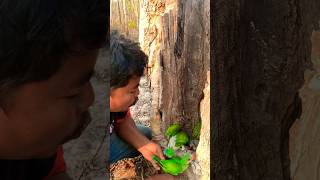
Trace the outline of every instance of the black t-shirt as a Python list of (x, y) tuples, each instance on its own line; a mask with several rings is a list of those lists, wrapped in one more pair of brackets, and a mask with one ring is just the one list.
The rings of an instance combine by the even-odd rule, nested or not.
[(0, 180), (42, 180), (49, 175), (50, 172), (54, 165), (55, 159), (56, 159), (56, 155), (52, 156), (52, 157), (44, 159), (40, 159), (18, 160), (8, 160), (0, 159)]
[(128, 112), (129, 111), (124, 111), (126, 112), (110, 112), (110, 134), (112, 134), (115, 124), (117, 120), (125, 118)]

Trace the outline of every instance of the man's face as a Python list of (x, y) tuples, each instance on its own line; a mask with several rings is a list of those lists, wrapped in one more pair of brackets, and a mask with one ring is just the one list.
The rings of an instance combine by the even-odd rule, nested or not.
[(90, 121), (90, 117), (88, 109), (92, 104), (94, 100), (94, 96), (92, 87), (89, 81), (92, 74), (98, 53), (98, 50), (88, 52), (84, 56), (70, 57), (57, 73), (48, 80), (40, 82), (34, 82), (23, 85), (16, 90), (8, 106), (0, 109), (0, 143), (2, 147), (0, 149), (0, 156), (5, 156), (1, 158), (12, 158), (17, 159), (26, 158), (45, 157), (53, 154), (58, 146), (71, 139), (78, 137)]
[(120, 112), (127, 111), (129, 107), (133, 105), (137, 102), (139, 93), (139, 88), (140, 77), (135, 76), (131, 78), (126, 86), (118, 88), (111, 90), (110, 99), (110, 112)]

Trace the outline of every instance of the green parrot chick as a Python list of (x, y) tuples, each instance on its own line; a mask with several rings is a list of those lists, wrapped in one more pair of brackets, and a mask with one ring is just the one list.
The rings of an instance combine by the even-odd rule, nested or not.
[(166, 148), (164, 151), (165, 156), (169, 158), (172, 158), (175, 154), (175, 152), (173, 148)]
[(188, 143), (189, 142), (189, 138), (187, 134), (188, 133), (186, 133), (182, 131), (177, 134), (176, 135), (176, 140), (175, 145), (176, 147), (180, 147)]
[(170, 159), (162, 160), (158, 157), (154, 155), (152, 158), (153, 160), (159, 164), (163, 171), (172, 175), (174, 175), (176, 176), (184, 172), (189, 166), (189, 162), (191, 157), (190, 153), (185, 153), (182, 157), (176, 156), (174, 156)]
[(181, 125), (177, 124), (172, 124), (172, 125), (168, 127), (165, 133), (168, 139), (175, 135), (180, 131), (181, 127)]
[(165, 173), (168, 173), (172, 175), (176, 176), (181, 173), (182, 173), (182, 169), (183, 167), (178, 163), (174, 160), (170, 159), (166, 160), (162, 160), (158, 157), (157, 156), (153, 156), (152, 159), (159, 164), (162, 169)]

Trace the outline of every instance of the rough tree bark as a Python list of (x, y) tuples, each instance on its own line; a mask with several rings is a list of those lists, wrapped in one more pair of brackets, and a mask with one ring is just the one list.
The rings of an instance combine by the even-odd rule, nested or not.
[(301, 115), (301, 102), (298, 92), (304, 81), (303, 77), (305, 69), (310, 66), (310, 56), (311, 52), (310, 39), (312, 30), (319, 19), (318, 11), (320, 2), (315, 0), (311, 1), (293, 0), (276, 1), (230, 0), (225, 1), (216, 0), (211, 2), (212, 6), (211, 36), (212, 42), (211, 58), (212, 82), (212, 94), (213, 102), (211, 107), (213, 123), (212, 136), (212, 144), (213, 154), (212, 158), (213, 170), (212, 178), (220, 180), (229, 179), (251, 180), (278, 179), (290, 179), (290, 173), (289, 146), (288, 141), (289, 129), (293, 122)]
[[(149, 64), (151, 77), (160, 80), (160, 86), (155, 87), (153, 80), (151, 85), (153, 89), (158, 89), (157, 97), (153, 98), (155, 109), (161, 111), (162, 117), (165, 127), (174, 122), (180, 122), (184, 125), (184, 129), (190, 133), (195, 122), (199, 121), (200, 117), (199, 111), (200, 103), (203, 97), (203, 91), (207, 76), (205, 75), (209, 69), (209, 24), (206, 28), (204, 23), (209, 22), (205, 18), (209, 18), (209, 8), (204, 12), (204, 2), (186, 1), (172, 1), (168, 3), (170, 7), (177, 6), (171, 10), (165, 9), (167, 4), (154, 3), (153, 6), (165, 8), (148, 14), (149, 18), (153, 18), (155, 23), (148, 19), (148, 21), (141, 31), (145, 32), (141, 39), (143, 48), (149, 55)], [(150, 3), (144, 7), (150, 8)], [(159, 16), (154, 17), (158, 12)], [(159, 68), (161, 72), (156, 72)]]
[[(160, 0), (150, 1), (144, 0), (142, 6), (142, 11), (140, 15), (140, 39), (141, 45), (144, 50), (149, 56), (150, 75), (152, 92), (152, 109), (154, 118), (159, 111), (162, 121), (152, 121), (151, 125), (157, 137), (162, 138), (166, 127), (173, 123), (179, 123), (183, 125), (183, 129), (190, 135), (195, 124), (202, 119), (202, 125), (200, 141), (201, 148), (197, 150), (202, 167), (203, 179), (209, 179), (209, 162), (208, 155), (210, 151), (209, 147), (210, 141), (210, 120), (209, 116), (210, 110), (209, 106), (210, 102), (208, 89), (204, 91), (206, 83), (209, 79), (210, 66), (209, 31), (209, 0), (194, 1), (190, 0)], [(206, 87), (210, 87), (209, 81)], [(161, 123), (161, 131), (159, 126)], [(201, 108), (200, 105), (203, 100)]]

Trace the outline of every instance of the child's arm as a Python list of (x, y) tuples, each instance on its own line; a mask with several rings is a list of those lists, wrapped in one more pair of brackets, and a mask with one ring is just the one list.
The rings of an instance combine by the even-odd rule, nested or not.
[(131, 116), (126, 116), (126, 118), (116, 125), (116, 131), (117, 135), (123, 139), (137, 149), (149, 143), (150, 141), (149, 139), (142, 134), (140, 132), (137, 128), (134, 121)]
[(164, 159), (164, 155), (163, 155), (161, 147), (157, 144), (152, 141), (151, 141), (141, 133), (140, 132), (136, 126), (131, 116), (127, 116), (126, 119), (121, 122), (121, 123), (117, 124), (117, 128), (116, 131), (117, 135), (137, 149), (147, 160), (151, 162), (156, 169), (160, 169), (160, 167), (154, 162), (153, 161), (151, 156), (156, 155), (162, 159)]

